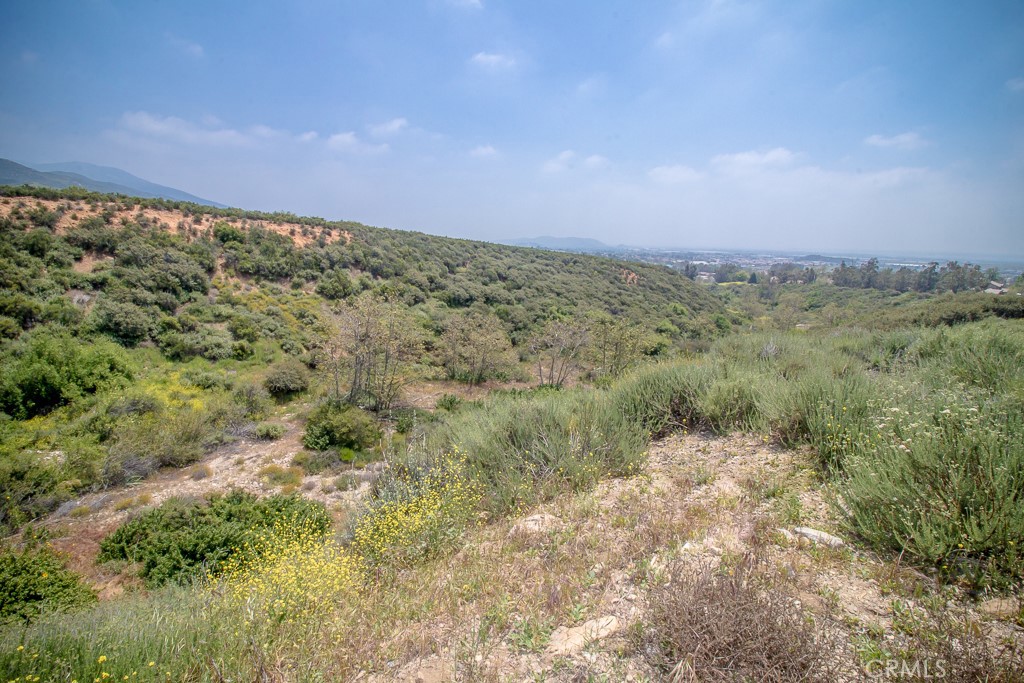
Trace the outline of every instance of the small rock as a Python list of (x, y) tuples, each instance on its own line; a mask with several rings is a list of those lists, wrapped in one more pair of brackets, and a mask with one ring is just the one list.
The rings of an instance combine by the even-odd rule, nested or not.
[(552, 633), (547, 650), (548, 654), (555, 656), (561, 656), (573, 654), (583, 649), (588, 643), (600, 640), (613, 634), (621, 629), (621, 624), (617, 616), (611, 615), (590, 620), (577, 627), (570, 628), (560, 627)]
[(540, 513), (523, 519), (516, 523), (509, 532), (508, 536), (523, 535), (529, 535), (547, 531), (551, 529), (560, 527), (562, 523), (560, 519), (552, 515), (545, 513)]
[(409, 680), (415, 683), (443, 683), (446, 681), (454, 680), (454, 672), (447, 662), (440, 659), (430, 659), (420, 664), (419, 668), (415, 670)]
[(984, 614), (993, 618), (1000, 619), (1008, 619), (1016, 617), (1021, 612), (1021, 604), (1016, 598), (991, 598), (979, 604), (978, 609)]
[(844, 545), (844, 541), (840, 538), (822, 531), (807, 527), (795, 527), (792, 532), (815, 543), (834, 548), (840, 547)]

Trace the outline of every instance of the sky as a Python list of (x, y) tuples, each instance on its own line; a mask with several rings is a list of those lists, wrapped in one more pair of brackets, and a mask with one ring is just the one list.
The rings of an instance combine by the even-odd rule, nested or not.
[(24, 163), (81, 161), (110, 166), (226, 204), (486, 240), (546, 235), (587, 237), (635, 246), (1024, 257), (1024, 2), (937, 0), (624, 1), (580, 0), (349, 0), (235, 1), (5, 0), (0, 33), (0, 156)]

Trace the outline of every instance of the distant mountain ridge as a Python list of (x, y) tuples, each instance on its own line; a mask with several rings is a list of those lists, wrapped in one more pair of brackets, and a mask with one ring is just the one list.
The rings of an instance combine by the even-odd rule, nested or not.
[(593, 238), (567, 237), (539, 236), (541, 237), (512, 239), (501, 242), (507, 245), (529, 247), (560, 251), (600, 252), (617, 251), (619, 247), (613, 247)]
[(0, 185), (29, 185), (61, 189), (74, 186), (101, 193), (113, 193), (146, 198), (161, 198), (188, 202), (225, 209), (225, 205), (193, 195), (184, 191), (150, 182), (117, 168), (100, 166), (83, 162), (68, 162), (37, 164), (33, 167), (5, 159), (0, 159)]

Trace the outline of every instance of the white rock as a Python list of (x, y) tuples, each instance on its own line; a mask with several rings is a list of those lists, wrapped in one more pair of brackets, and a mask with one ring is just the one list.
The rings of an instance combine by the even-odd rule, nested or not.
[(560, 519), (552, 515), (545, 513), (540, 513), (523, 519), (516, 523), (509, 531), (509, 536), (521, 535), (529, 535), (547, 531), (551, 529), (560, 527), (562, 523)]
[(580, 651), (589, 643), (603, 639), (621, 630), (621, 624), (617, 616), (611, 615), (590, 620), (579, 626), (570, 628), (562, 627), (557, 628), (551, 635), (547, 651), (551, 656), (560, 656), (573, 654)]
[(822, 531), (807, 527), (795, 527), (792, 532), (815, 543), (834, 548), (840, 547), (844, 545), (844, 541), (840, 538)]
[(787, 543), (791, 543), (794, 541), (794, 537), (793, 533), (786, 529), (782, 528), (777, 528), (776, 531)]

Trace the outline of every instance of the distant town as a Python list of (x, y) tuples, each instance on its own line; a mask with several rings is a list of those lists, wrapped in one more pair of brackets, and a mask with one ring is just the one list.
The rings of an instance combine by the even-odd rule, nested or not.
[(903, 255), (897, 256), (854, 254), (827, 254), (802, 252), (707, 250), (679, 248), (651, 248), (608, 245), (594, 239), (540, 237), (506, 242), (510, 244), (562, 251), (586, 253), (662, 265), (685, 271), (690, 278), (702, 282), (727, 281), (722, 275), (737, 272), (765, 274), (780, 270), (792, 270), (794, 266), (822, 273), (830, 272), (844, 264), (849, 267), (859, 268), (873, 260), (878, 269), (897, 271), (904, 269), (916, 272), (926, 270), (933, 264), (940, 268), (952, 262), (965, 266), (978, 266), (981, 272), (988, 275), (984, 289), (997, 290), (1018, 279), (1024, 272), (1024, 261), (1010, 258), (967, 258), (950, 255), (928, 257)]

